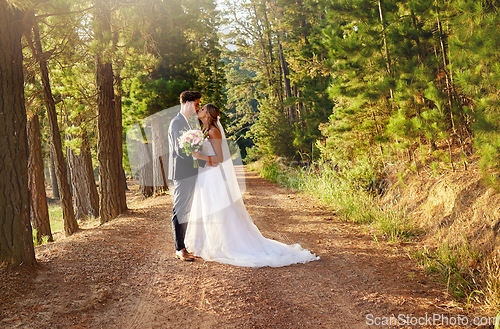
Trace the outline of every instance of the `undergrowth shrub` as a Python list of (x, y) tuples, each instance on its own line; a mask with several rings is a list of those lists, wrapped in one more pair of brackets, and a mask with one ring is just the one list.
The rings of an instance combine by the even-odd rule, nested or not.
[(382, 209), (378, 201), (378, 197), (369, 186), (373, 186), (375, 175), (369, 172), (367, 168), (356, 167), (351, 170), (340, 171), (327, 163), (315, 163), (311, 165), (302, 167), (295, 167), (287, 166), (280, 162), (265, 160), (260, 171), (260, 175), (270, 181), (308, 194), (316, 198), (322, 203), (330, 207), (343, 221), (361, 224), (373, 224), (378, 231), (392, 241), (408, 238), (414, 234), (415, 229), (411, 224), (410, 219), (400, 211)]
[(450, 292), (455, 298), (459, 299), (467, 296), (473, 292), (480, 289), (479, 285), (480, 277), (476, 267), (481, 261), (481, 256), (479, 252), (472, 247), (465, 238), (459, 243), (452, 244), (448, 241), (440, 243), (437, 247), (431, 250), (424, 248), (424, 250), (415, 252), (414, 257), (426, 268), (428, 272), (438, 274), (443, 282), (446, 283)]
[[(378, 242), (377, 235), (383, 235), (389, 241), (405, 240), (417, 235), (426, 234), (423, 230), (415, 226), (409, 216), (395, 207), (382, 207), (372, 189), (366, 189), (366, 181), (374, 178), (364, 169), (339, 171), (328, 164), (314, 164), (307, 167), (295, 167), (287, 166), (280, 162), (266, 160), (262, 163), (262, 167), (258, 168), (262, 177), (286, 187), (295, 189), (308, 194), (316, 198), (322, 203), (329, 206), (343, 221), (372, 225), (376, 230), (374, 237)], [(489, 314), (500, 315), (500, 258), (494, 258), (488, 261), (483, 260), (484, 256), (473, 247), (465, 237), (458, 237), (453, 243), (447, 242), (442, 242), (432, 249), (424, 248), (411, 254), (431, 273), (436, 273), (447, 286), (450, 292), (457, 300), (466, 299), (468, 309), (469, 304), (474, 301), (481, 305), (487, 305)], [(401, 185), (404, 186), (403, 178), (398, 175)], [(359, 178), (364, 175), (365, 180)]]

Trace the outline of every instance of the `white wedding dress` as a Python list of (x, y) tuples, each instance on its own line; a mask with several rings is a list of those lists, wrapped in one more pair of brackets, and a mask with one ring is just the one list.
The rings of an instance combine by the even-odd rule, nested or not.
[[(224, 154), (226, 167), (222, 164), (216, 167), (199, 168), (197, 180), (185, 238), (185, 244), (187, 249), (205, 260), (247, 267), (262, 267), (266, 266), (277, 267), (298, 263), (306, 263), (320, 258), (296, 244), (288, 245), (263, 237), (249, 215), (244, 204), (238, 186), (230, 179), (235, 176), (231, 158)], [(200, 153), (207, 155), (215, 155), (212, 144), (206, 140)], [(230, 167), (233, 172), (227, 172), (227, 161), (231, 162)], [(228, 146), (223, 134), (223, 148)]]

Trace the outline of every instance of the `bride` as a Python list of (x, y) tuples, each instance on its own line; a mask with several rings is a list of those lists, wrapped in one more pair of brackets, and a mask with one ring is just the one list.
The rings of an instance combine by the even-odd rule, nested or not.
[(265, 266), (278, 267), (298, 263), (304, 263), (319, 259), (316, 255), (302, 248), (298, 244), (288, 245), (263, 237), (249, 215), (243, 202), (223, 128), (218, 120), (219, 110), (215, 105), (208, 103), (197, 114), (204, 127), (203, 132), (209, 136), (203, 145), (201, 152), (194, 152), (193, 157), (207, 161), (208, 166), (198, 169), (198, 176), (192, 203), (185, 240), (185, 245), (194, 255), (202, 258), (207, 261), (213, 261), (241, 266), (254, 267), (261, 267)]

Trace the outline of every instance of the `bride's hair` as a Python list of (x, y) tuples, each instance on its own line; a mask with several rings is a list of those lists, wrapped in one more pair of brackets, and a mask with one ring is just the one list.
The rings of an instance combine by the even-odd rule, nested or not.
[[(213, 126), (218, 129), (219, 129), (217, 125), (217, 121), (220, 114), (220, 111), (218, 107), (211, 103), (206, 103), (208, 104), (204, 105), (202, 109), (206, 109), (207, 110), (208, 118), (208, 126), (203, 129), (204, 132), (208, 132), (210, 130), (211, 126)], [(200, 122), (201, 124), (201, 119)]]

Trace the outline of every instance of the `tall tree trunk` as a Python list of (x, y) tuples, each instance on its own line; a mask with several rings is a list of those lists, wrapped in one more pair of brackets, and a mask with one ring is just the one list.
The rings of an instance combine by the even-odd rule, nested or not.
[(50, 155), (48, 161), (49, 161), (49, 165), (51, 181), (52, 190), (54, 199), (58, 200), (60, 199), (60, 195), (57, 181), (57, 177), (55, 168), (54, 153), (51, 146), (49, 146), (49, 153)]
[[(372, 116), (376, 130), (376, 133), (379, 137), (381, 134), (381, 127), (379, 127), (379, 123), (376, 116), (375, 111), (373, 107), (373, 105), (370, 101), (370, 107)], [(378, 142), (381, 156), (383, 156), (383, 144)], [(380, 126), (382, 126), (381, 123)], [(371, 152), (371, 149), (370, 150)]]
[(33, 226), (37, 231), (36, 238), (38, 243), (41, 243), (43, 237), (48, 237), (48, 241), (53, 241), (50, 224), (45, 185), (45, 180), (40, 131), (39, 114), (33, 114), (28, 120), (27, 127), (27, 131), (29, 151), (28, 163), (29, 183), (31, 206), (31, 219)]
[(151, 129), (153, 170), (153, 184), (155, 193), (159, 193), (168, 190), (166, 183), (166, 174), (164, 164), (165, 164), (164, 160), (167, 153), (165, 149), (165, 141), (166, 139), (163, 132), (163, 126), (161, 120), (151, 120)]
[(418, 64), (421, 65), (423, 64), (422, 51), (421, 43), (420, 40), (420, 36), (422, 33), (421, 29), (417, 23), (417, 19), (415, 14), (413, 10), (410, 13), (413, 26), (418, 32), (416, 35), (415, 40), (417, 47), (418, 52), (417, 56), (418, 60)]
[[(269, 54), (269, 67), (268, 69), (270, 73), (270, 78), (269, 83), (272, 88), (274, 96), (281, 100), (282, 102), (283, 98), (276, 85), (276, 80), (274, 77), (274, 72), (273, 68), (274, 64), (273, 47), (272, 40), (272, 28), (268, 16), (266, 7), (264, 6), (262, 11), (264, 20), (265, 32), (267, 39), (267, 51)], [(254, 9), (256, 17), (256, 20), (259, 20), (256, 8), (254, 3)], [(262, 51), (265, 53), (265, 50)]]
[[(280, 38), (284, 35), (283, 31), (280, 31), (280, 37), (278, 37), (278, 47), (279, 55), (283, 73), (283, 81), (285, 89), (285, 97), (287, 100), (292, 97), (291, 84), (289, 76), (290, 75), (288, 65), (285, 58)], [(287, 111), (288, 119), (291, 126), (295, 121), (295, 111), (293, 106), (287, 104)]]
[[(68, 161), (66, 161), (67, 163), (67, 169), (68, 185), (70, 190), (70, 194), (73, 195), (73, 191), (72, 176), (72, 168), (70, 166)], [(69, 147), (66, 147), (66, 152), (68, 152)]]
[(305, 107), (303, 101), (301, 101), (302, 97), (302, 93), (300, 89), (298, 87), (294, 86), (293, 89), (295, 96), (300, 101), (296, 102), (296, 107), (297, 119), (300, 123), (302, 120), (302, 112), (303, 112)]
[(119, 192), (120, 192), (120, 196), (122, 211), (126, 211), (128, 208), (126, 202), (126, 190), (127, 188), (125, 174), (123, 167), (123, 137), (122, 114), (122, 79), (119, 72), (115, 76), (116, 89), (115, 104), (115, 109), (117, 118), (116, 121), (116, 133), (119, 156), (118, 159), (119, 164), (118, 164), (120, 176), (120, 182), (121, 186)]
[(63, 154), (61, 137), (57, 120), (57, 114), (54, 100), (52, 95), (47, 64), (43, 51), (37, 24), (35, 23), (33, 27), (35, 46), (34, 54), (39, 64), (43, 88), (44, 100), (47, 110), (47, 114), (49, 122), (51, 142), (53, 151), (55, 156), (55, 164), (59, 190), (61, 194), (61, 203), (63, 215), (65, 236), (70, 236), (78, 230), (78, 224), (75, 218), (71, 193), (68, 178), (67, 165)]
[(449, 113), (450, 119), (450, 123), (452, 131), (456, 135), (455, 121), (453, 117), (453, 102), (452, 87), (449, 76), (448, 65), (447, 54), (442, 26), (440, 18), (439, 4), (437, 2), (435, 7), (436, 13), (436, 17), (439, 37), (440, 49), (442, 57), (443, 63), (443, 70), (445, 74), (445, 79), (448, 98)]
[(23, 12), (15, 9), (4, 0), (0, 0), (0, 140), (0, 264), (12, 265), (36, 265), (30, 220), (30, 200), (28, 186), (28, 152), (26, 122), (27, 123), (24, 95), (23, 61), (21, 44)]
[[(378, 1), (379, 14), (382, 26), (382, 33), (384, 46), (384, 50), (386, 59), (386, 68), (389, 78), (393, 77), (391, 58), (388, 46), (386, 28), (386, 24), (383, 10), (382, 6), (382, 2), (383, 1), (379, 0)], [(390, 89), (390, 95), (391, 99), (394, 98), (392, 86)]]
[(154, 194), (153, 177), (153, 163), (151, 155), (151, 143), (144, 143), (138, 145), (140, 146), (139, 155), (141, 160), (141, 164), (139, 170), (139, 181), (140, 189), (142, 196), (146, 198), (150, 197)]
[(94, 174), (94, 170), (89, 140), (86, 130), (85, 132), (84, 130), (82, 138), (82, 153), (84, 161), (84, 166), (86, 170), (87, 181), (89, 185), (89, 195), (91, 211), (91, 215), (95, 217), (99, 217), (99, 196), (96, 182)]
[(72, 175), (73, 193), (75, 204), (75, 217), (80, 220), (82, 220), (94, 217), (98, 217), (99, 213), (99, 203), (97, 189), (93, 173), (92, 163), (88, 139), (85, 132), (83, 132), (83, 136), (81, 136), (82, 144), (78, 154), (73, 149), (69, 148), (68, 153), (68, 160), (72, 169)]
[[(274, 96), (283, 100), (279, 92), (276, 87), (273, 75), (273, 65), (272, 46), (270, 34), (269, 23), (267, 17), (266, 9), (264, 7), (264, 11), (265, 27), (267, 28), (266, 33), (268, 36), (268, 45), (266, 51), (266, 47), (263, 32), (261, 29), (260, 19), (255, 0), (251, 1), (253, 12), (254, 12), (256, 24), (259, 28), (257, 31), (258, 39), (261, 48), (263, 61), (265, 70), (265, 74), (267, 79), (269, 88), (272, 90)], [(269, 62), (268, 59), (268, 55), (269, 53)]]
[[(267, 72), (269, 72), (269, 87), (273, 89), (274, 96), (280, 98), (280, 94), (276, 86), (275, 81), (273, 70), (274, 61), (273, 50), (272, 33), (273, 31), (269, 22), (269, 19), (267, 15), (267, 10), (264, 6), (262, 12), (262, 16), (264, 19), (264, 27), (265, 27), (264, 31), (266, 35), (267, 39), (267, 53), (269, 53), (269, 65), (267, 65)], [(252, 2), (256, 21), (259, 21), (260, 19), (257, 13), (257, 9), (254, 2)], [(262, 48), (263, 46), (262, 52), (266, 58), (266, 51), (264, 45), (264, 41), (263, 36), (261, 36), (262, 42)]]
[[(117, 118), (114, 100), (113, 71), (110, 55), (110, 50), (96, 53), (96, 75), (98, 123), (98, 154), (100, 189), (100, 208), (99, 212), (101, 224), (107, 222), (125, 211), (124, 205), (127, 201), (123, 199), (126, 193), (122, 193), (123, 187), (121, 168), (120, 153), (117, 143), (118, 137), (115, 135), (122, 133), (117, 131)], [(109, 44), (109, 40), (105, 38), (111, 35), (111, 26), (110, 22), (111, 18), (110, 4), (102, 0), (97, 0), (95, 8), (95, 36), (98, 43), (104, 45)]]
[(139, 182), (141, 194), (146, 198), (152, 196), (154, 192), (153, 179), (153, 171), (152, 150), (151, 143), (149, 143), (147, 139), (145, 130), (143, 126), (139, 124), (143, 140), (143, 143), (139, 143), (138, 145), (140, 149), (138, 153), (140, 162), (139, 167)]

